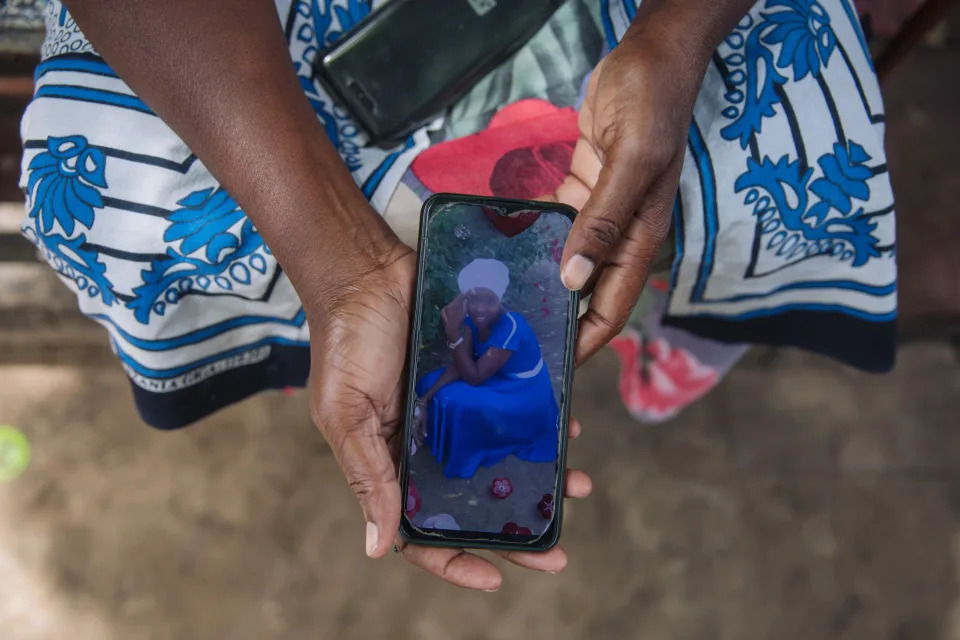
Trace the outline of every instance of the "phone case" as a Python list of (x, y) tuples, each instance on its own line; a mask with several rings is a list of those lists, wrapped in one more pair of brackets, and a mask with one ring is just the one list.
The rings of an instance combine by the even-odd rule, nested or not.
[(369, 135), (374, 144), (387, 145), (395, 143), (448, 108), (481, 78), (520, 48), (547, 20), (563, 1), (559, 0), (391, 0), (385, 6), (365, 18), (348, 34), (319, 56), (314, 72), (321, 82), (350, 112)]
[[(564, 360), (560, 414), (561, 429), (557, 462), (557, 497), (553, 521), (543, 536), (530, 541), (517, 542), (501, 539), (491, 539), (504, 534), (490, 533), (490, 537), (444, 538), (424, 533), (412, 526), (405, 514), (401, 514), (400, 535), (408, 543), (426, 546), (500, 550), (547, 551), (558, 543), (562, 527), (564, 486), (570, 413), (570, 401), (574, 367), (574, 354), (580, 293), (574, 292), (570, 295), (567, 317), (567, 341)], [(561, 213), (573, 220), (577, 214), (575, 210), (565, 205), (536, 201), (516, 200), (492, 197), (449, 194), (435, 194), (424, 203), (421, 213), (416, 287), (410, 345), (418, 345), (422, 316), (422, 300), (426, 263), (423, 258), (430, 213), (436, 206), (451, 203), (476, 204), (487, 207), (504, 207), (530, 209)], [(411, 352), (407, 368), (408, 373), (407, 402), (404, 419), (403, 442), (399, 474), (402, 497), (408, 493), (408, 471), (413, 412), (413, 403), (408, 401), (415, 395), (416, 355)]]

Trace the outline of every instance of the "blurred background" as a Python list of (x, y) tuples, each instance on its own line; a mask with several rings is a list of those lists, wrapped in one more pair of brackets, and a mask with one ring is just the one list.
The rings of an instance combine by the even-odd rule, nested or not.
[[(648, 427), (631, 420), (617, 394), (618, 358), (607, 349), (578, 372), (573, 403), (585, 433), (570, 451), (571, 462), (594, 475), (594, 497), (568, 507), (563, 539), (571, 566), (560, 576), (534, 575), (507, 566), (505, 585), (498, 594), (471, 594), (440, 584), (393, 556), (376, 562), (365, 559), (361, 514), (327, 447), (310, 422), (305, 395), (263, 394), (182, 432), (160, 433), (143, 426), (132, 405), (129, 386), (98, 327), (78, 316), (75, 300), (19, 237), (19, 117), (31, 91), (38, 35), (25, 1), (0, 1), (0, 423), (18, 428), (32, 443), (32, 461), (23, 473), (0, 483), (0, 639), (249, 639), (290, 638), (476, 640), (487, 638), (803, 639), (926, 640), (960, 638), (960, 259), (960, 182), (956, 168), (960, 138), (960, 4), (946, 1), (857, 0), (877, 52), (888, 51), (881, 67), (888, 114), (888, 160), (898, 199), (902, 346), (896, 371), (871, 377), (800, 352), (754, 349), (712, 394), (666, 424)], [(928, 18), (914, 21), (907, 40), (894, 38), (921, 4)]]

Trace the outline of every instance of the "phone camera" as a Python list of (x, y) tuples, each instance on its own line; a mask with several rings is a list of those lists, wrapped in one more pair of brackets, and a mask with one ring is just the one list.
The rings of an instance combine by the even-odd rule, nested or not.
[(356, 80), (351, 79), (347, 81), (347, 86), (361, 104), (368, 112), (375, 113), (376, 111), (376, 106), (374, 102)]

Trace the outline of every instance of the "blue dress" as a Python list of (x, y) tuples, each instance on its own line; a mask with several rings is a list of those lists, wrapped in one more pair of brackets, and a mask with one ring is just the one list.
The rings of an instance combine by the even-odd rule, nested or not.
[[(447, 477), (472, 478), (480, 466), (493, 466), (511, 455), (530, 462), (551, 462), (556, 460), (559, 434), (559, 411), (547, 367), (543, 361), (537, 336), (522, 315), (514, 312), (504, 312), (494, 325), (487, 340), (480, 343), (476, 325), (469, 318), (464, 322), (473, 335), (474, 357), (479, 359), (490, 347), (510, 350), (512, 354), (499, 371), (479, 385), (472, 386), (463, 381), (455, 381), (440, 388), (431, 400), (428, 410), (426, 442)], [(417, 395), (425, 394), (443, 373), (444, 368), (426, 374), (417, 383)]]

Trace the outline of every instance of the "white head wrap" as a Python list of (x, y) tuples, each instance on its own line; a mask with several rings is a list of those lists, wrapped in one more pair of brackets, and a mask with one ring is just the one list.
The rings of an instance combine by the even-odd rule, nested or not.
[(509, 285), (509, 270), (506, 265), (499, 261), (491, 259), (475, 259), (462, 269), (458, 277), (458, 286), (462, 295), (475, 288), (484, 288), (493, 291), (501, 300)]

